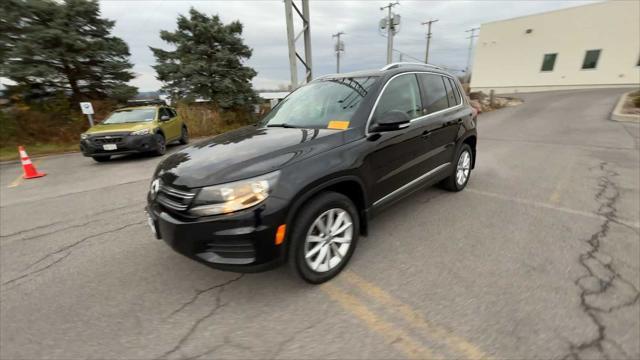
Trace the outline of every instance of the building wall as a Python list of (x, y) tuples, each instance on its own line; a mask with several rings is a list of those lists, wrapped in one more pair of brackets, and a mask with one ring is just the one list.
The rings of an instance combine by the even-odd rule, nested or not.
[[(640, 80), (640, 1), (610, 1), (506, 20), (482, 24), (475, 51), (471, 83), (472, 91), (488, 91), (493, 89), (498, 93), (523, 92), (600, 87), (639, 87)], [(581, 69), (586, 50), (602, 49), (596, 69)], [(546, 72), (541, 71), (544, 54), (557, 53), (554, 70)], [(531, 33), (527, 34), (527, 29), (532, 29)]]

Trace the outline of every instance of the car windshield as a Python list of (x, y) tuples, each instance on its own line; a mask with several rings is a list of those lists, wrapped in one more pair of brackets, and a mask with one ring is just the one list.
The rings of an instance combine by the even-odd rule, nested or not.
[(347, 78), (330, 79), (315, 81), (295, 91), (287, 97), (265, 117), (262, 124), (271, 127), (321, 128), (344, 129), (348, 128), (352, 117), (377, 77), (354, 77)]
[(135, 123), (136, 122), (146, 122), (153, 121), (155, 117), (156, 112), (156, 108), (151, 108), (147, 109), (126, 109), (117, 111), (112, 113), (108, 118), (103, 121), (103, 124)]

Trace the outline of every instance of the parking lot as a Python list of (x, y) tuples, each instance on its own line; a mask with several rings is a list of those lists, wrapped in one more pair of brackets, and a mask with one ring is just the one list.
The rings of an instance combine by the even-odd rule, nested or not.
[(392, 207), (372, 222), (369, 236), (362, 239), (346, 272), (322, 286), (310, 286), (290, 275), (286, 267), (263, 273), (244, 275), (213, 270), (171, 251), (150, 233), (143, 210), (150, 177), (160, 157), (126, 157), (102, 164), (74, 153), (33, 160), (48, 176), (28, 181), (19, 180), (20, 164), (1, 164), (0, 191), (1, 240), (0, 357), (4, 359), (148, 358), (351, 358), (589, 358), (636, 359), (640, 357), (640, 127), (609, 121), (609, 114), (624, 89), (523, 94), (524, 104), (480, 115), (477, 165), (465, 192), (451, 193), (435, 188), (426, 189)]

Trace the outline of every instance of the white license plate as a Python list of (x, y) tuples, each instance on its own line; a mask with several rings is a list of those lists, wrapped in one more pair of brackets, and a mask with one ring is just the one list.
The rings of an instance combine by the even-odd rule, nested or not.
[(148, 218), (148, 224), (152, 231), (154, 235), (157, 235), (157, 233), (154, 221), (153, 220), (149, 215)]
[(103, 147), (104, 150), (117, 150), (117, 145), (115, 144), (104, 144)]

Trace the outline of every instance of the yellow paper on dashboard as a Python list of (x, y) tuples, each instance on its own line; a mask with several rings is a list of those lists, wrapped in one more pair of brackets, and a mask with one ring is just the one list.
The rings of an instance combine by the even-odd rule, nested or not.
[(330, 120), (327, 126), (328, 129), (332, 129), (343, 130), (348, 128), (350, 123), (349, 121), (334, 120)]

